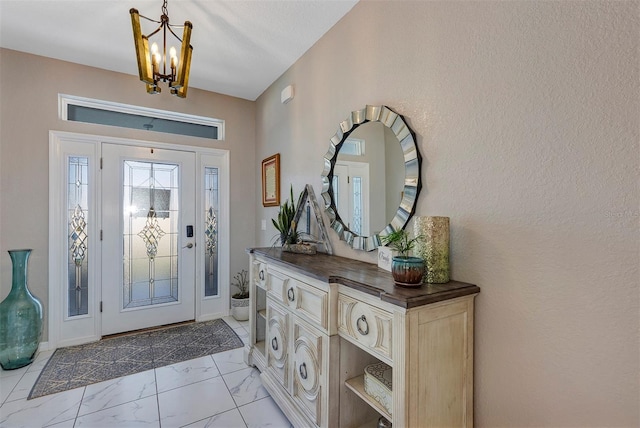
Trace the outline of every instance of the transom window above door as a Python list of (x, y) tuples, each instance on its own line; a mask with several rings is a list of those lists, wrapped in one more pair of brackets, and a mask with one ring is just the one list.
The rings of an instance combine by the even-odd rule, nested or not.
[(62, 120), (120, 127), (204, 138), (216, 140), (224, 140), (224, 120), (200, 116), (188, 115), (174, 112), (80, 97), (63, 94), (59, 94), (59, 116)]

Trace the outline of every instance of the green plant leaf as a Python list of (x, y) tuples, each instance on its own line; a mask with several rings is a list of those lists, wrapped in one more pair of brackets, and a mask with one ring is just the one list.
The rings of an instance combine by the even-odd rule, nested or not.
[[(297, 206), (294, 202), (294, 197), (293, 188), (291, 184), (290, 189), (290, 198), (284, 201), (275, 219), (271, 219), (274, 226), (280, 233), (281, 240), (284, 243), (297, 243), (300, 235), (297, 230), (297, 226), (294, 221), (296, 213)], [(301, 192), (298, 202), (302, 196), (303, 192)]]
[(397, 251), (402, 256), (408, 256), (408, 253), (414, 248), (417, 241), (422, 239), (423, 237), (420, 235), (413, 238), (409, 239), (409, 235), (405, 229), (399, 229), (401, 230), (396, 230), (381, 238), (382, 243)]

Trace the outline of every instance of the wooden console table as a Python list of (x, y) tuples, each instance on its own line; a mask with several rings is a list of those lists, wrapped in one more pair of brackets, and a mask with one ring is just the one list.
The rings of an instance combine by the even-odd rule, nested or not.
[[(371, 264), (327, 254), (303, 255), (284, 252), (277, 248), (248, 249), (250, 260), (250, 340), (245, 349), (245, 361), (260, 369), (262, 382), (281, 409), (296, 427), (375, 427), (381, 414), (398, 427), (473, 427), (473, 356), (474, 298), (481, 290), (475, 285), (454, 281), (444, 284), (424, 285), (418, 288), (401, 288), (394, 286), (391, 274)], [(387, 411), (365, 392), (363, 384), (364, 366), (381, 361), (392, 367), (392, 412)]]

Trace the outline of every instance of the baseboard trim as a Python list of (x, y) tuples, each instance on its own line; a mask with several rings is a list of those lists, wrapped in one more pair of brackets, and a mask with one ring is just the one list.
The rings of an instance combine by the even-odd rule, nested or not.
[(219, 313), (206, 314), (202, 314), (197, 318), (197, 322), (209, 321), (221, 318), (223, 318), (229, 315), (227, 311), (227, 313), (223, 312), (217, 312)]

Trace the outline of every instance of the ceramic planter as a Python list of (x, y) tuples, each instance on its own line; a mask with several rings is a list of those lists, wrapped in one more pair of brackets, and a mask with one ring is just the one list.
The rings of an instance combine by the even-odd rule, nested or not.
[(406, 287), (417, 287), (421, 286), (425, 268), (424, 259), (417, 257), (395, 256), (392, 261), (392, 275), (396, 285)]
[(238, 299), (231, 297), (231, 316), (238, 321), (245, 321), (249, 319), (249, 297), (242, 299)]

